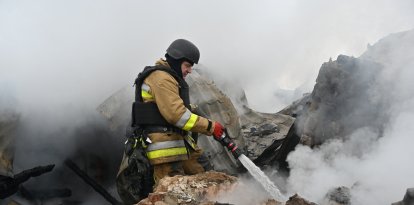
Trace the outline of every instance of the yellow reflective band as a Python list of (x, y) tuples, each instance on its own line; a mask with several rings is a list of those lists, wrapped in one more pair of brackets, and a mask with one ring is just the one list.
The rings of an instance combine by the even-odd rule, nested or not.
[(141, 93), (141, 94), (143, 98), (144, 99), (148, 100), (149, 99), (153, 99), (153, 96), (149, 93), (146, 91), (142, 90)]
[(184, 147), (180, 147), (176, 148), (173, 148), (158, 150), (147, 152), (147, 155), (148, 159), (153, 159), (157, 158), (173, 156), (182, 155), (186, 155), (187, 153), (187, 149)]
[(184, 124), (183, 130), (189, 131), (190, 130), (193, 128), (198, 118), (198, 115), (192, 114), (191, 115), (189, 119), (185, 125)]

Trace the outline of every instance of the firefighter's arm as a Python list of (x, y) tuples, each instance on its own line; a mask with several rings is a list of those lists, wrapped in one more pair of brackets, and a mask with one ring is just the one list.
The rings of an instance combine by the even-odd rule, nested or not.
[(192, 113), (189, 109), (185, 107), (182, 99), (180, 98), (179, 93), (178, 83), (173, 77), (168, 74), (164, 72), (159, 72), (155, 71), (152, 79), (156, 80), (150, 84), (152, 94), (161, 114), (169, 123), (174, 125), (179, 128), (188, 131), (196, 132), (208, 135), (212, 135), (214, 128), (214, 123), (205, 118)]

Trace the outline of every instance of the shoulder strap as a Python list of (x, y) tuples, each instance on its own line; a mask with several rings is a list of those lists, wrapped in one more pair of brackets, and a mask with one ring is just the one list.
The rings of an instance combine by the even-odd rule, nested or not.
[(188, 88), (188, 84), (181, 78), (171, 69), (168, 67), (160, 65), (156, 66), (146, 66), (142, 72), (138, 74), (137, 78), (135, 79), (135, 83), (134, 85), (136, 86), (135, 93), (135, 101), (143, 102), (141, 101), (143, 101), (141, 93), (141, 87), (146, 77), (147, 77), (153, 72), (157, 70), (160, 70), (166, 72), (175, 78), (175, 79), (179, 84), (181, 88)]

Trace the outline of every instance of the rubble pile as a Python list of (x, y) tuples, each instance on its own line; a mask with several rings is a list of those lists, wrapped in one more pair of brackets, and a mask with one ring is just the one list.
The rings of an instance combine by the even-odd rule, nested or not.
[(340, 55), (336, 61), (330, 61), (323, 64), (319, 72), (313, 92), (308, 96), (303, 98), (307, 100), (300, 100), (301, 104), (294, 104), (295, 108), (290, 107), (280, 112), (282, 113), (297, 116), (296, 126), (298, 135), (300, 135), (302, 144), (311, 146), (321, 144), (327, 140), (337, 138), (342, 139), (359, 128), (364, 127), (368, 127), (380, 136), (384, 130), (383, 126), (388, 120), (387, 110), (390, 99), (387, 98), (389, 91), (382, 83), (381, 73), (384, 67), (380, 64), (369, 60)]
[(277, 113), (262, 113), (249, 109), (240, 116), (242, 135), (246, 143), (245, 148), (245, 155), (251, 159), (257, 166), (262, 167), (266, 166), (275, 168), (280, 170), (284, 170), (288, 167), (286, 160), (287, 154), (299, 143), (299, 137), (296, 135), (294, 127), (295, 118), (288, 115)]
[[(234, 205), (230, 203), (217, 201), (217, 199), (224, 195), (229, 194), (238, 186), (238, 178), (220, 172), (210, 171), (208, 172), (190, 176), (182, 176), (180, 175), (172, 177), (166, 177), (161, 180), (153, 192), (147, 198), (140, 201), (137, 205)], [(314, 202), (310, 202), (296, 194), (291, 196), (288, 201), (284, 203), (271, 199), (264, 200), (256, 205), (280, 205), (284, 204), (289, 205), (316, 205)]]
[[(312, 146), (321, 144), (327, 140), (335, 138), (342, 139), (354, 131), (362, 127), (366, 127), (377, 133), (378, 137), (382, 136), (384, 129), (384, 125), (389, 121), (390, 113), (390, 105), (397, 100), (404, 100), (394, 95), (396, 89), (401, 89), (395, 81), (396, 78), (404, 72), (402, 68), (413, 66), (414, 48), (413, 42), (414, 36), (414, 30), (389, 35), (382, 39), (377, 43), (371, 46), (369, 45), (367, 51), (358, 58), (343, 55), (339, 55), (335, 61), (330, 60), (324, 63), (321, 67), (312, 93), (305, 96), (279, 112), (296, 118), (295, 124), (297, 133), (300, 137), (300, 143), (307, 145)], [(407, 78), (408, 81), (412, 80)]]
[(218, 193), (222, 194), (231, 190), (237, 180), (237, 178), (220, 172), (210, 171), (205, 173), (189, 176), (182, 176), (166, 177), (161, 180), (155, 190), (145, 199), (139, 202), (138, 205), (151, 205), (174, 204), (187, 204), (191, 205), (200, 204), (215, 204), (211, 201)]
[[(287, 167), (285, 160), (287, 155), (299, 141), (292, 128), (295, 121), (295, 117), (280, 113), (261, 113), (249, 108), (248, 104), (243, 91), (235, 91), (239, 96), (234, 96), (231, 100), (229, 95), (236, 95), (233, 93), (223, 93), (222, 90), (233, 90), (228, 87), (219, 88), (209, 77), (207, 73), (194, 71), (186, 79), (190, 87), (191, 102), (197, 105), (202, 114), (220, 122), (229, 130), (230, 137), (235, 141), (239, 148), (243, 150), (245, 155), (252, 160), (259, 166), (264, 166)], [(206, 154), (209, 158), (215, 170), (223, 170), (231, 174), (237, 174), (240, 169), (238, 162), (233, 157), (224, 147), (217, 143), (214, 139), (207, 137), (200, 137), (198, 144), (204, 149)], [(241, 103), (236, 106), (233, 102)], [(226, 85), (231, 87), (228, 83)]]

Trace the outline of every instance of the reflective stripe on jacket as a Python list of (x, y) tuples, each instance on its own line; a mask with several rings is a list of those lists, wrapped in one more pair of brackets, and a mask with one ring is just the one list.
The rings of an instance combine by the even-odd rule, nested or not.
[[(214, 125), (207, 131), (208, 123), (208, 119), (197, 115), (193, 113), (184, 105), (184, 101), (180, 98), (179, 91), (179, 83), (171, 75), (166, 72), (157, 70), (151, 73), (144, 81), (141, 87), (141, 93), (144, 102), (154, 101), (156, 103), (159, 110), (161, 114), (165, 119), (168, 123), (184, 130), (189, 131), (200, 133), (207, 135), (211, 135), (214, 129)], [(169, 65), (164, 61), (161, 60), (156, 62), (165, 66)]]
[(172, 140), (170, 141), (158, 142), (148, 145), (147, 150), (146, 148), (147, 156), (149, 159), (153, 159), (157, 158), (173, 156), (178, 155), (182, 155), (187, 154), (187, 149), (183, 140)]
[[(163, 118), (169, 123), (183, 130), (201, 133), (207, 135), (211, 135), (214, 129), (214, 125), (207, 131), (208, 123), (208, 119), (197, 115), (191, 112), (185, 105), (183, 100), (180, 96), (180, 89), (179, 84), (175, 78), (165, 71), (157, 70), (147, 76), (141, 86), (141, 94), (143, 102), (155, 102)], [(152, 143), (147, 148), (147, 156), (152, 164), (157, 164), (188, 159), (188, 153), (184, 143), (183, 136), (176, 133), (153, 133), (148, 135)], [(168, 66), (165, 61), (159, 61), (156, 63)]]

